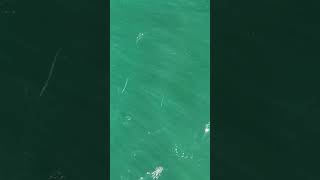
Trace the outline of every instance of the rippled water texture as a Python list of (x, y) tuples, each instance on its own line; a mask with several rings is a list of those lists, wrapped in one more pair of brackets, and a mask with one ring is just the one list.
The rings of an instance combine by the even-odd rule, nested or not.
[(111, 180), (118, 180), (158, 179), (165, 180), (204, 180), (209, 179), (210, 138), (209, 107), (210, 90), (209, 77), (210, 70), (209, 47), (210, 41), (209, 20), (209, 0), (191, 0), (155, 1), (137, 0), (133, 1), (125, 0), (111, 0), (111, 40), (110, 44), (111, 52), (111, 140)]

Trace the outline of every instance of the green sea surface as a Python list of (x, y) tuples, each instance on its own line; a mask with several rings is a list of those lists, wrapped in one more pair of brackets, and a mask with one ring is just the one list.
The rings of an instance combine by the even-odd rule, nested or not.
[(125, 0), (111, 0), (110, 5), (111, 36), (110, 47), (111, 58), (110, 67), (110, 96), (111, 100), (110, 109), (110, 135), (110, 171), (112, 180), (127, 180), (150, 179), (173, 180), (208, 180), (210, 176), (210, 33), (210, 0), (189, 0), (155, 1), (137, 0), (133, 1)]

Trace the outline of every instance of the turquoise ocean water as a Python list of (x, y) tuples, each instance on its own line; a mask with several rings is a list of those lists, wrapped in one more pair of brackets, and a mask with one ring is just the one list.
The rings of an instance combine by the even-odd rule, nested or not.
[(110, 142), (111, 146), (111, 157), (110, 168), (112, 180), (127, 180), (150, 179), (173, 180), (208, 180), (210, 175), (209, 167), (210, 157), (210, 99), (210, 28), (210, 15), (209, 0), (187, 0), (155, 1), (137, 0), (133, 1), (125, 0), (111, 0), (111, 40), (110, 45), (111, 57), (110, 78), (111, 87), (110, 91), (111, 95), (111, 120), (110, 124), (111, 132)]

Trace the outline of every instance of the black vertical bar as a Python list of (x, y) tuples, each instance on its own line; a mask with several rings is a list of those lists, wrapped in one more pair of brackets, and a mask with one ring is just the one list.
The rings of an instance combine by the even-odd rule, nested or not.
[(104, 180), (109, 178), (109, 71), (109, 1), (99, 0), (69, 0), (65, 1), (55, 0), (44, 1), (38, 0), (23, 1), (8, 0), (0, 2), (0, 79), (1, 83), (0, 92), (0, 179), (49, 180), (88, 180)]
[(110, 97), (110, 80), (111, 76), (110, 71), (110, 33), (110, 1), (105, 1), (106, 3), (106, 10), (107, 14), (106, 19), (107, 25), (106, 29), (107, 35), (107, 42), (106, 40), (107, 46), (107, 68), (107, 86), (106, 90), (107, 96), (107, 134), (107, 172), (107, 179), (110, 179), (110, 135), (110, 102), (111, 104)]

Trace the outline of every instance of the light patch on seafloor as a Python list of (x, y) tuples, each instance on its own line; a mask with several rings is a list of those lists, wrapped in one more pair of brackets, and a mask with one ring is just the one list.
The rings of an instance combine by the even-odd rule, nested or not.
[(125, 126), (129, 125), (130, 121), (133, 119), (131, 115), (126, 115), (124, 118), (123, 122), (121, 123)]
[(125, 119), (128, 121), (132, 120), (132, 117), (130, 115), (126, 115), (128, 116), (125, 116)]
[(146, 180), (152, 178), (154, 180), (158, 180), (160, 177), (164, 169), (162, 166), (158, 166), (158, 168), (157, 166), (153, 172), (147, 172), (145, 177), (140, 177), (139, 180)]
[(139, 33), (136, 38), (136, 44), (137, 44), (141, 41), (144, 36), (144, 33)]
[(210, 138), (210, 123), (209, 121), (206, 125), (205, 123), (205, 126), (203, 130), (203, 134), (201, 140), (201, 141), (206, 143), (209, 142)]
[(187, 153), (183, 149), (182, 147), (177, 145), (176, 143), (175, 145), (174, 145), (172, 150), (175, 156), (178, 157), (179, 160), (183, 160), (182, 159), (186, 160), (191, 159), (189, 160), (193, 159), (193, 154)]
[(209, 122), (205, 125), (204, 132), (205, 134), (206, 132), (206, 134), (210, 132), (210, 122)]
[[(155, 180), (157, 180), (160, 176), (163, 171), (163, 167), (161, 166), (157, 167), (156, 167), (154, 171), (151, 173), (151, 177)], [(150, 174), (148, 171), (147, 174), (149, 173)]]

